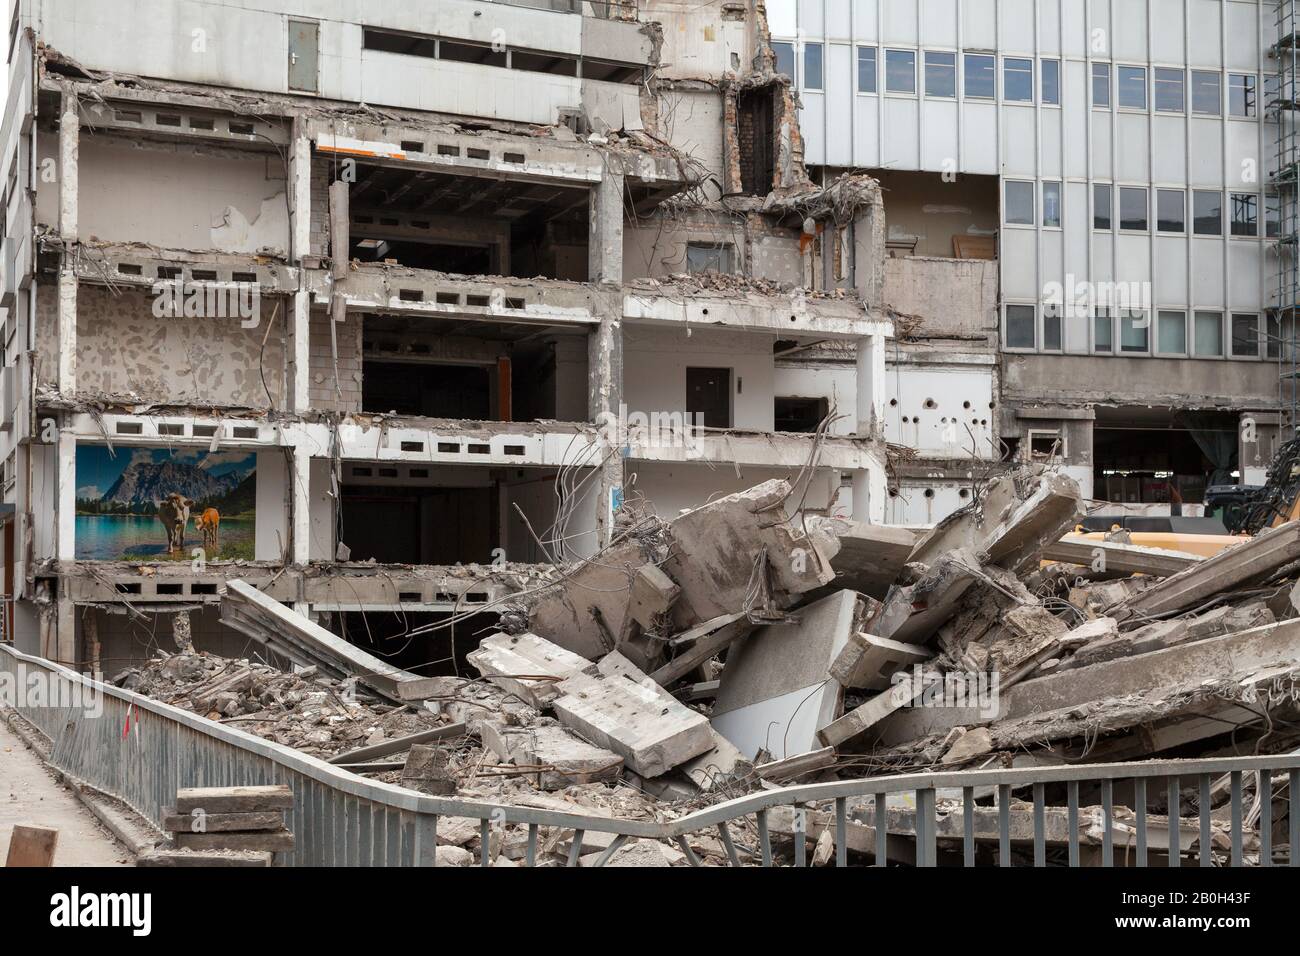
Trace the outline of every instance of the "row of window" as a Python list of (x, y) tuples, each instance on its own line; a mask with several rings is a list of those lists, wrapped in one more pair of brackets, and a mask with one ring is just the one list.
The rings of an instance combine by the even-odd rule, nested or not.
[[(1151, 190), (1146, 187), (1095, 183), (1092, 188), (1092, 217), (1094, 230), (1133, 232), (1150, 232), (1153, 211), (1156, 233), (1187, 234), (1187, 190), (1156, 187), (1154, 211), (1151, 202)], [(1275, 238), (1280, 234), (1280, 206), (1277, 196), (1228, 192), (1229, 236), (1250, 238), (1260, 236), (1260, 206), (1262, 197), (1264, 208), (1264, 237)], [(1224, 232), (1224, 193), (1216, 190), (1192, 190), (1192, 234), (1199, 236), (1222, 236)], [(1035, 226), (1039, 221), (1036, 209), (1035, 182), (1006, 180), (1004, 197), (1004, 223), (1010, 226)], [(1059, 229), (1062, 225), (1062, 183), (1046, 181), (1041, 184), (1041, 226)]]
[[(1149, 88), (1147, 67), (1093, 63), (1092, 68), (1092, 107), (1110, 109), (1113, 101), (1122, 109), (1146, 111), (1149, 98), (1158, 112), (1186, 113), (1190, 90), (1191, 113), (1209, 116), (1223, 116), (1225, 89), (1227, 94), (1226, 110), (1229, 116), (1248, 118), (1257, 116), (1257, 76), (1246, 74), (1222, 74), (1218, 72), (1158, 67), (1152, 68)], [(922, 83), (926, 97), (955, 98), (958, 94), (958, 53), (884, 48), (883, 53), (883, 90), (888, 93), (916, 95), (918, 88), (918, 66), (922, 67)], [(1002, 56), (1001, 101), (1028, 104), (1036, 101), (1044, 105), (1060, 105), (1062, 64), (1056, 59), (1035, 59), (1024, 57)], [(967, 99), (998, 99), (998, 57), (992, 54), (966, 53), (961, 55), (961, 91)], [(857, 91), (874, 94), (880, 91), (880, 49), (873, 46), (857, 46)], [(804, 42), (800, 89), (822, 91), (825, 83), (824, 44)], [(796, 77), (796, 44), (774, 41), (777, 71)]]
[[(1266, 316), (1262, 325), (1259, 315), (1252, 313), (1226, 313), (1215, 311), (1194, 311), (1190, 316), (1183, 310), (1157, 310), (1154, 328), (1147, 312), (1139, 310), (1098, 308), (1092, 311), (1090, 351), (1096, 354), (1147, 355), (1178, 357), (1250, 359), (1279, 358), (1281, 345), (1280, 323), (1276, 317)], [(1041, 310), (1033, 305), (1007, 304), (1005, 312), (1004, 347), (1011, 350), (1063, 352), (1063, 326), (1059, 307), (1048, 305)]]

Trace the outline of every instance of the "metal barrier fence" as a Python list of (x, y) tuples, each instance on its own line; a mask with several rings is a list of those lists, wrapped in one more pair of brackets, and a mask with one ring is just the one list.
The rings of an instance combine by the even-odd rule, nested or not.
[[(886, 865), (897, 833), (887, 827), (889, 795), (913, 795), (914, 864), (937, 866), (940, 819), (935, 801), (941, 792), (961, 793), (961, 826), (944, 830), (945, 844), (961, 848), (960, 863), (976, 865), (977, 827), (977, 800), (991, 788), (996, 797), (998, 861), (1011, 866), (1013, 845), (1032, 848), (1034, 866), (1048, 866), (1047, 787), (1066, 788), (1068, 818), (1064, 848), (1053, 853), (1060, 865), (1081, 866), (1079, 789), (1096, 785), (1102, 804), (1100, 866), (1113, 865), (1116, 849), (1132, 850), (1135, 865), (1146, 866), (1152, 849), (1167, 851), (1167, 865), (1179, 866), (1189, 817), (1169, 827), (1166, 847), (1148, 846), (1148, 798), (1162, 784), (1172, 806), (1178, 806), (1181, 784), (1195, 781), (1199, 795), (1198, 863), (1212, 866), (1211, 788), (1224, 778), (1230, 795), (1230, 851), (1224, 863), (1244, 866), (1248, 843), (1264, 866), (1284, 854), (1292, 867), (1300, 863), (1300, 755), (917, 774), (787, 787), (748, 795), (666, 822), (626, 820), (425, 795), (364, 778), (278, 744), (90, 678), (0, 644), (0, 674), (13, 698), (0, 700), (38, 728), (53, 743), (49, 762), (67, 777), (115, 797), (160, 827), (164, 810), (182, 787), (287, 784), (295, 796), (286, 824), (295, 835), (295, 849), (282, 855), (285, 865), (434, 865), (438, 817), (474, 818), (480, 820), (482, 866), (490, 865), (491, 827), (508, 823), (528, 826), (527, 864), (536, 862), (540, 826), (574, 831), (567, 863), (576, 866), (587, 831), (615, 835), (595, 863), (601, 866), (631, 837), (675, 841), (692, 864), (701, 863), (686, 837), (713, 830), (732, 864), (774, 864), (771, 812), (792, 807), (791, 832), (796, 867), (807, 863), (808, 808), (827, 807), (823, 827), (835, 833), (836, 865), (847, 866), (850, 831), (870, 833), (877, 866)], [(1027, 789), (1032, 793), (1032, 835), (1012, 831), (1012, 792)], [(1116, 788), (1132, 786), (1133, 826), (1117, 821)], [(1285, 793), (1287, 837), (1274, 844), (1274, 807)], [(1248, 813), (1243, 806), (1244, 780), (1255, 774), (1257, 799)], [(756, 839), (751, 847), (735, 839), (752, 815)]]

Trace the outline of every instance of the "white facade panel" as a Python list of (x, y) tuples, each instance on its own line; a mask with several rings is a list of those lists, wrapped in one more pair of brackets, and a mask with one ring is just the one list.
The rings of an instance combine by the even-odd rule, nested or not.
[(1154, 116), (1153, 157), (1153, 178), (1156, 183), (1178, 185), (1187, 183), (1187, 120), (1180, 116), (1158, 116)]
[(966, 101), (962, 106), (963, 120), (962, 131), (963, 135), (962, 156), (964, 171), (972, 173), (999, 175), (998, 158), (997, 122), (998, 110), (994, 104)]
[(1192, 238), (1192, 277), (1193, 299), (1196, 307), (1222, 309), (1225, 303), (1224, 260), (1224, 240), (1220, 239)]
[(885, 2), (883, 6), (883, 24), (882, 43), (905, 46), (915, 46), (919, 43), (918, 28), (918, 5), (914, 3), (899, 3)]
[(994, 50), (997, 46), (997, 23), (998, 19), (997, 0), (965, 0), (962, 4), (962, 45), (965, 50)]
[(1186, 62), (1184, 39), (1185, 35), (1184, 24), (1185, 0), (1149, 0), (1152, 4), (1152, 21), (1155, 27), (1151, 35), (1151, 59), (1157, 64), (1181, 64)]
[(1017, 177), (1034, 177), (1037, 171), (1035, 110), (1027, 107), (1008, 107), (1001, 110), (1002, 164), (1002, 175)]
[(958, 0), (921, 0), (923, 5), (921, 23), (923, 34), (923, 44), (928, 47), (955, 49), (958, 45)]
[(1003, 298), (1035, 301), (1040, 298), (1034, 263), (1037, 259), (1037, 234), (1034, 230), (1006, 228), (1001, 233), (1002, 287)]
[(1217, 69), (1222, 66), (1222, 5), (1219, 0), (1190, 0), (1190, 21), (1193, 27), (1190, 39), (1190, 64), (1194, 67)]
[(1154, 303), (1158, 306), (1169, 306), (1186, 307), (1189, 302), (1188, 275), (1188, 241), (1187, 237), (1157, 236), (1155, 242), (1155, 265), (1154, 274), (1158, 279), (1152, 291)]
[[(1256, 3), (1249, 0), (1226, 0), (1226, 28), (1227, 68), (1255, 72), (1259, 72), (1261, 53), (1259, 39), (1260, 29)], [(1271, 10), (1268, 14), (1268, 28), (1273, 29)]]
[(884, 104), (886, 138), (884, 142), (884, 165), (896, 168), (915, 169), (919, 167), (918, 134), (919, 105), (917, 99), (909, 98), (886, 97)]
[(1036, 35), (1035, 24), (1035, 0), (1000, 0), (999, 7), (1001, 33), (999, 47), (1004, 53), (1033, 55), (1036, 48), (1035, 39)]
[(1119, 62), (1144, 63), (1148, 61), (1148, 17), (1147, 0), (1120, 0), (1113, 8), (1114, 21), (1110, 39), (1114, 59)]
[(957, 131), (957, 104), (954, 100), (930, 99), (922, 103), (922, 128), (924, 144), (922, 167), (927, 170), (939, 172), (958, 168), (959, 150)]
[(825, 130), (826, 164), (836, 166), (852, 166), (855, 161), (853, 154), (853, 106), (856, 95), (854, 91), (854, 48), (850, 44), (830, 44), (827, 49), (827, 81)]

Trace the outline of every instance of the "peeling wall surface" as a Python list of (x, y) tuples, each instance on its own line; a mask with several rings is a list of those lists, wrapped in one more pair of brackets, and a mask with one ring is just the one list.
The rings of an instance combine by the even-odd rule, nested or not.
[[(115, 294), (104, 288), (82, 286), (77, 297), (77, 356), (79, 396), (111, 396), (174, 404), (187, 404), (268, 407), (267, 388), (278, 405), (282, 399), (284, 354), (279, 333), (273, 330), (262, 350), (264, 327), (242, 328), (240, 318), (158, 318), (153, 315), (153, 296), (131, 289)], [(51, 385), (56, 367), (57, 341), (53, 292), (47, 284), (38, 293), (38, 322), (46, 332), (40, 336), (40, 381)], [(272, 306), (264, 299), (262, 305), (268, 316)]]
[[(185, 144), (165, 144), (86, 133), (80, 143), (78, 210), (79, 236), (103, 240), (145, 242), (166, 248), (286, 256), (289, 242), (289, 222), (284, 165), (276, 154), (207, 149)], [(59, 183), (43, 181), (37, 191), (38, 221), (57, 228)], [(37, 144), (43, 159), (57, 157), (57, 137), (40, 135)]]

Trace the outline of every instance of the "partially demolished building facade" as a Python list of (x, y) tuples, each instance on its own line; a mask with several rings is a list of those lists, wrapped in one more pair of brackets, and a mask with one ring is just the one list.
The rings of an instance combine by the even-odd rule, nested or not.
[[(236, 576), (335, 631), (398, 653), (411, 641), (384, 639), (529, 589), (565, 560), (596, 553), (645, 508), (666, 516), (773, 478), (796, 478), (802, 511), (883, 521), (888, 494), (884, 417), (886, 342), (894, 330), (883, 296), (884, 226), (880, 190), (867, 176), (811, 183), (789, 78), (776, 72), (761, 3), (404, 1), (370, 9), (338, 2), (148, 3), (20, 0), (10, 28), (10, 87), (3, 129), (5, 184), (3, 460), (6, 624), (23, 649), (89, 669), (140, 657), (175, 632), (218, 651), (244, 647), (216, 618), (219, 589)], [(850, 361), (830, 395), (800, 386), (822, 353)], [(443, 646), (397, 663), (455, 655), (454, 637)]]

